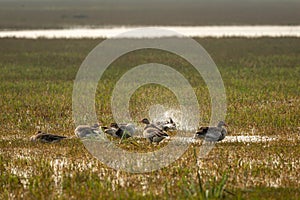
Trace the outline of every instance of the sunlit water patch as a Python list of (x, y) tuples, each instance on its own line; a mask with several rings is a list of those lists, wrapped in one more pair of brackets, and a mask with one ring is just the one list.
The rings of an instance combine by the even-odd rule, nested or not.
[[(278, 138), (274, 137), (264, 136), (256, 135), (246, 136), (240, 135), (238, 136), (226, 136), (226, 138), (220, 142), (223, 143), (230, 143), (234, 142), (251, 143), (259, 143), (273, 141), (278, 140)], [(177, 140), (182, 142), (193, 143), (198, 143), (203, 140), (199, 139), (195, 139), (191, 136), (192, 137), (176, 137), (176, 136), (171, 139)]]
[[(214, 37), (218, 38), (223, 37), (245, 37), (249, 38), (268, 37), (300, 37), (300, 26), (248, 26), (243, 26), (155, 26), (155, 28), (162, 29), (167, 29), (175, 32), (173, 35), (169, 32), (168, 33), (164, 32), (156, 31), (150, 33), (144, 34), (136, 32), (132, 34), (127, 36), (133, 38), (143, 38), (151, 36), (152, 37), (168, 37), (177, 35), (178, 33), (184, 36), (191, 37)], [(85, 38), (109, 38), (117, 36), (118, 34), (133, 30), (139, 28), (146, 28), (144, 27), (130, 27), (120, 26), (118, 27), (109, 27), (93, 28), (85, 27), (81, 28), (65, 29), (51, 29), (43, 30), (45, 29), (33, 30), (4, 30), (0, 31), (0, 38), (5, 38), (9, 37), (20, 38), (36, 39), (41, 38), (78, 38), (76, 39)]]

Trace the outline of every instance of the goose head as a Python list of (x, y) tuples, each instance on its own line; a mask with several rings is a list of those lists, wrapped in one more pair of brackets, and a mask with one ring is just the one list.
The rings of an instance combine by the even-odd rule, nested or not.
[(150, 124), (150, 121), (146, 118), (143, 119), (139, 122), (146, 124)]
[(217, 126), (217, 127), (222, 128), (223, 126), (227, 127), (228, 126), (224, 121), (220, 121)]
[(43, 132), (39, 130), (36, 134), (30, 137), (31, 142), (32, 141), (34, 141), (38, 138), (36, 137), (43, 134)]
[(91, 128), (95, 128), (96, 129), (100, 127), (101, 126), (97, 123), (95, 123), (95, 124), (91, 126)]
[(111, 123), (110, 126), (111, 127), (118, 129), (119, 127), (117, 123)]

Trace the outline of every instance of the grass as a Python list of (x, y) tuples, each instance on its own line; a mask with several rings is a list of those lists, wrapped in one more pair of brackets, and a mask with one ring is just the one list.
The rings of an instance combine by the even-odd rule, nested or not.
[[(221, 73), (226, 89), (228, 111), (225, 121), (230, 125), (229, 130), (231, 135), (250, 134), (276, 136), (278, 140), (261, 143), (219, 143), (210, 153), (208, 157), (197, 161), (195, 154), (199, 149), (199, 144), (192, 144), (181, 158), (167, 167), (154, 172), (143, 174), (132, 174), (114, 170), (101, 163), (88, 152), (80, 140), (74, 138), (54, 144), (31, 143), (28, 138), (39, 129), (58, 134), (72, 136), (75, 126), (72, 117), (72, 87), (78, 69), (85, 56), (102, 40), (46, 40), (0, 39), (0, 120), (1, 124), (0, 141), (1, 199), (37, 198), (72, 199), (84, 198), (95, 199), (142, 199), (184, 199), (218, 199), (222, 198), (235, 199), (299, 199), (299, 159), (299, 134), (300, 108), (299, 104), (300, 40), (295, 38), (277, 38), (246, 39), (236, 38), (208, 39), (197, 39), (206, 49), (215, 61)], [(110, 108), (110, 95), (116, 82), (126, 70), (136, 65), (155, 61), (173, 67), (187, 77), (194, 89), (200, 103), (202, 124), (208, 124), (210, 116), (210, 100), (207, 89), (201, 77), (196, 74), (188, 63), (169, 53), (153, 50), (144, 50), (130, 53), (116, 60), (105, 73), (97, 88), (96, 101), (96, 110), (100, 123), (107, 124), (113, 120)], [(130, 100), (130, 112), (135, 121), (147, 116), (149, 107), (154, 104), (178, 106), (173, 93), (164, 88), (156, 85), (146, 85), (136, 91)], [(139, 146), (132, 146), (130, 142), (125, 142), (119, 145), (125, 149), (144, 152), (151, 149), (144, 140), (138, 139)], [(155, 95), (164, 92), (164, 96)]]

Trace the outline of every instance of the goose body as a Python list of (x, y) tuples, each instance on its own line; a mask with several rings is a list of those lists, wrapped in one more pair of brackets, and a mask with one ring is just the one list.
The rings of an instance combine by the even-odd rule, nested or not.
[(164, 131), (172, 131), (177, 129), (176, 127), (176, 123), (171, 119), (173, 118), (169, 118), (169, 120), (168, 121), (160, 122), (156, 122), (155, 125)]
[(96, 124), (92, 126), (86, 125), (80, 125), (76, 128), (74, 132), (75, 132), (75, 134), (78, 138), (82, 138), (96, 136), (100, 134), (99, 126), (100, 125)]
[(206, 141), (211, 142), (215, 142), (223, 140), (226, 136), (227, 134), (227, 130), (222, 126), (227, 126), (225, 122), (221, 121), (220, 121), (216, 127), (202, 127), (196, 132), (194, 137), (195, 139), (198, 138), (204, 139)]
[(150, 121), (146, 118), (145, 118), (140, 121), (140, 122), (144, 124), (145, 124), (144, 130), (148, 129), (149, 128), (158, 129), (156, 130), (162, 131), (164, 130), (157, 125), (158, 124), (150, 123)]
[(110, 127), (102, 127), (104, 128), (104, 132), (114, 137), (121, 138), (127, 138), (132, 137), (135, 132), (135, 128), (134, 124), (129, 123), (127, 124), (123, 124), (111, 123)]
[(68, 137), (57, 135), (52, 134), (41, 132), (43, 131), (38, 131), (38, 133), (30, 138), (31, 141), (39, 141), (45, 143), (49, 143), (58, 142), (63, 139), (67, 138)]
[(162, 141), (164, 139), (169, 137), (170, 136), (166, 133), (155, 128), (152, 128), (150, 127), (146, 129), (143, 132), (144, 139), (145, 137), (150, 143), (154, 142), (158, 143)]
[(141, 122), (145, 124), (146, 126), (144, 128), (143, 134), (144, 138), (146, 138), (150, 143), (154, 142), (158, 143), (162, 141), (164, 139), (169, 137), (168, 134), (163, 131), (164, 130), (158, 127), (154, 124), (150, 123), (150, 121), (148, 119), (144, 118)]

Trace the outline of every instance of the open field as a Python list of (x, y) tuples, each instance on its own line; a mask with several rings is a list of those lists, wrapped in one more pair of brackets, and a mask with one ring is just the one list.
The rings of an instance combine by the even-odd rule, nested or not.
[[(60, 199), (79, 199), (84, 198), (121, 199), (125, 198), (136, 199), (146, 198), (151, 199), (205, 199), (206, 189), (209, 197), (213, 199), (225, 197), (231, 199), (300, 199), (300, 91), (300, 38), (271, 38), (249, 39), (235, 38), (207, 39), (197, 39), (205, 48), (217, 64), (225, 84), (227, 99), (227, 112), (226, 121), (229, 125), (229, 135), (249, 135), (276, 136), (277, 140), (259, 143), (234, 142), (217, 144), (205, 159), (196, 160), (200, 144), (192, 144), (184, 155), (170, 166), (154, 172), (143, 174), (132, 174), (114, 170), (101, 163), (89, 153), (79, 139), (73, 138), (54, 144), (31, 143), (28, 138), (38, 130), (69, 136), (73, 136), (73, 132), (75, 128), (72, 117), (72, 98), (73, 82), (80, 65), (86, 56), (101, 40), (52, 40), (0, 39), (0, 120), (1, 124), (0, 137), (0, 187), (0, 199), (28, 198), (33, 199), (49, 198)], [(210, 117), (210, 100), (208, 91), (202, 79), (188, 63), (172, 54), (156, 50), (143, 50), (124, 55), (114, 62), (105, 73), (98, 86), (96, 97), (96, 110), (100, 124), (109, 124), (113, 119), (110, 108), (110, 97), (116, 82), (128, 69), (140, 64), (156, 62), (174, 67), (190, 81), (199, 100), (201, 125), (207, 125)], [(151, 105), (157, 104), (179, 106), (174, 94), (165, 88), (155, 85), (146, 85), (136, 91), (130, 100), (130, 113), (136, 121), (148, 115), (148, 110)], [(119, 145), (124, 149), (143, 152), (161, 148), (166, 142), (154, 147), (150, 146), (142, 139), (132, 139)], [(131, 140), (136, 140), (138, 145), (133, 147)]]
[(150, 1), (142, 0), (120, 0), (116, 1), (104, 0), (62, 0), (58, 1), (42, 0), (0, 0), (0, 29), (32, 29), (67, 28), (77, 26), (118, 26), (123, 25), (127, 26), (146, 25), (194, 26), (213, 25), (299, 25), (300, 19), (300, 2), (296, 0), (288, 0), (284, 1), (274, 0), (245, 0), (241, 1), (237, 0), (216, 0), (212, 1), (204, 0), (188, 0), (184, 1), (166, 0), (154, 0)]

